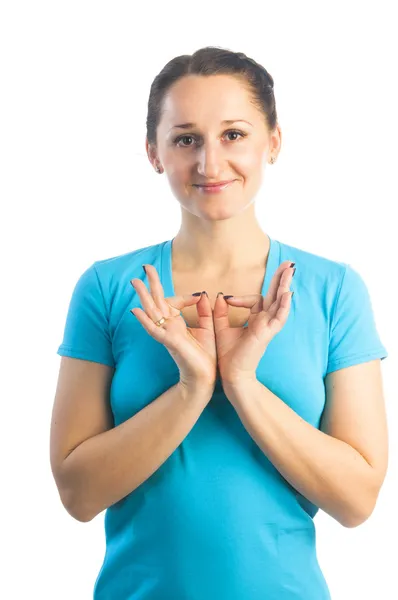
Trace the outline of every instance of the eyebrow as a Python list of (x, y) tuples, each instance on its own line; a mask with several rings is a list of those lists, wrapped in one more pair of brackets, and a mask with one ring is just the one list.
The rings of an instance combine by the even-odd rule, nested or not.
[[(196, 127), (196, 123), (181, 123), (183, 124), (178, 124), (173, 126), (171, 129), (177, 128), (186, 129)], [(243, 122), (247, 123), (252, 126), (254, 126), (249, 122), (241, 119), (238, 119), (234, 120), (226, 120), (222, 121), (222, 124), (232, 124), (236, 122)]]

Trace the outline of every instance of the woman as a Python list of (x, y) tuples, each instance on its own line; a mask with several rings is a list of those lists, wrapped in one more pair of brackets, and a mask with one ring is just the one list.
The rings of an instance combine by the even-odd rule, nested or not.
[[(95, 584), (94, 599), (141, 600), (323, 600), (331, 597), (317, 560), (313, 518), (320, 507), (346, 527), (359, 526), (372, 512), (387, 469), (387, 432), (379, 361), (388, 355), (379, 338), (366, 285), (358, 273), (346, 263), (335, 262), (278, 241), (263, 232), (255, 217), (254, 200), (260, 187), (265, 164), (274, 162), (281, 148), (281, 130), (277, 121), (272, 76), (261, 66), (241, 53), (208, 47), (170, 61), (152, 83), (148, 107), (146, 152), (157, 173), (165, 173), (181, 208), (182, 219), (179, 233), (171, 240), (92, 264), (81, 276), (73, 292), (60, 348), (61, 364), (51, 428), (51, 465), (63, 504), (73, 517), (85, 523), (105, 509), (106, 554)], [(209, 184), (228, 182), (216, 188)]]

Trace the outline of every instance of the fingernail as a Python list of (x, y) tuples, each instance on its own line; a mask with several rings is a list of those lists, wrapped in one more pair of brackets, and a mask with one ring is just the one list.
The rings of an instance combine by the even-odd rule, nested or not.
[(293, 278), (296, 271), (296, 267), (293, 271), (293, 272), (292, 276)]
[(290, 268), (292, 268), (295, 264), (295, 262), (293, 262), (290, 264)]
[(232, 295), (226, 295), (225, 294), (224, 299), (232, 298), (234, 296)]
[(203, 291), (202, 294), (205, 294), (208, 298), (208, 295), (206, 291)]
[(223, 295), (222, 291), (221, 293), (220, 291), (217, 295), (217, 299), (219, 295)]
[(143, 268), (145, 273), (147, 274), (146, 270), (145, 265), (142, 265), (142, 269)]
[(197, 293), (193, 293), (192, 296), (201, 296), (202, 292), (195, 292)]
[(291, 299), (292, 299), (295, 292), (293, 291), (291, 295)]

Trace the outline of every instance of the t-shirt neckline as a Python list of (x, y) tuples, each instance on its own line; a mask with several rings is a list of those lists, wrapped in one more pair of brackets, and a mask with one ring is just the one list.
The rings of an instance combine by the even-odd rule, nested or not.
[[(164, 291), (165, 297), (175, 296), (174, 286), (172, 276), (172, 245), (174, 238), (173, 238), (164, 242), (161, 248), (161, 266), (160, 271), (161, 281)], [(280, 263), (280, 259), (279, 242), (267, 234), (269, 239), (270, 245), (266, 268), (261, 290), (261, 294), (265, 296), (268, 290), (273, 276)]]

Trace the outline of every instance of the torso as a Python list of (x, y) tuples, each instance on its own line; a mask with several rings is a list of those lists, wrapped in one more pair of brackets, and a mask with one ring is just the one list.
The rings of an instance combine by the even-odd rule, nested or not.
[[(214, 309), (217, 294), (221, 291), (225, 295), (234, 295), (238, 296), (252, 294), (261, 294), (262, 286), (264, 280), (265, 272), (264, 267), (251, 272), (237, 275), (230, 275), (216, 280), (207, 278), (202, 278), (196, 273), (178, 272), (173, 269), (173, 277), (174, 291), (176, 295), (180, 295), (203, 291), (207, 291), (209, 298), (212, 310)], [(229, 305), (229, 319), (231, 327), (240, 327), (244, 326), (248, 319), (250, 314), (250, 309), (239, 307), (234, 307)], [(197, 312), (196, 305), (183, 308), (181, 311), (182, 315), (189, 327), (197, 327)]]

